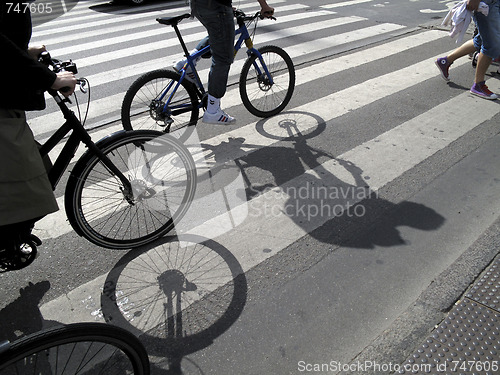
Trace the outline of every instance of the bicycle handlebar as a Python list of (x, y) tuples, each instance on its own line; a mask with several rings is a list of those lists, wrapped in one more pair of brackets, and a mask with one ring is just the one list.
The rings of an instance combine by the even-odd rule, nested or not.
[(54, 72), (57, 73), (64, 71), (68, 71), (74, 73), (72, 74), (77, 74), (78, 72), (76, 65), (72, 60), (62, 61), (55, 59), (51, 57), (49, 52), (45, 51), (40, 54), (39, 61), (44, 64), (48, 66), (52, 66)]
[(248, 16), (242, 11), (238, 9), (234, 9), (233, 12), (235, 17), (238, 18), (239, 18), (246, 22), (247, 21), (252, 21), (258, 17), (261, 19), (268, 18), (272, 20), (276, 20), (277, 19), (273, 16), (268, 17), (263, 15), (262, 15), (260, 11), (256, 12), (253, 16)]
[[(78, 71), (76, 64), (72, 60), (62, 61), (52, 58), (49, 52), (45, 51), (40, 54), (38, 61), (47, 66), (52, 66), (54, 73), (66, 71), (70, 72), (76, 75)], [(85, 92), (86, 79), (77, 79), (77, 83), (78, 83), (82, 92)], [(63, 93), (67, 92), (71, 89), (68, 87), (62, 87), (59, 91)], [(53, 96), (58, 92), (52, 89), (48, 92)]]
[[(252, 21), (258, 17), (261, 19), (268, 18), (273, 20), (277, 20), (272, 15), (268, 17), (261, 14), (260, 11), (255, 13), (255, 15), (251, 16), (247, 16), (244, 12), (238, 9), (233, 9), (233, 13), (234, 17), (238, 19), (238, 23)], [(179, 23), (183, 20), (187, 18), (191, 18), (193, 16), (188, 13), (179, 16), (171, 17), (162, 17), (155, 19), (161, 24), (171, 26), (176, 28)]]
[[(65, 94), (72, 90), (70, 87), (63, 87), (58, 90), (50, 88), (47, 91), (54, 99), (60, 108), (65, 118), (68, 119), (72, 118), (79, 122), (82, 127), (85, 123), (89, 112), (90, 100), (90, 87), (86, 78), (77, 78), (76, 80), (80, 90), (83, 94), (88, 94), (88, 98), (86, 112), (83, 121), (76, 93), (74, 97), (76, 102), (79, 116), (78, 119), (71, 109), (69, 109), (65, 103), (72, 103), (69, 97)], [(78, 72), (76, 65), (72, 60), (62, 61), (52, 58), (48, 51), (43, 51), (37, 60), (48, 67), (52, 67), (53, 72), (57, 74), (58, 73), (67, 71), (76, 75)], [(64, 99), (59, 95), (59, 91), (64, 94)]]

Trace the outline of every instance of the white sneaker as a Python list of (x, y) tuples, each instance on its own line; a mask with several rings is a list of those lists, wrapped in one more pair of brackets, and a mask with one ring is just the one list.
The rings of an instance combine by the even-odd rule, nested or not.
[(187, 61), (185, 58), (178, 61), (173, 65), (173, 69), (177, 72), (178, 72), (183, 68)]
[[(191, 66), (186, 66), (186, 71), (185, 78), (192, 83), (196, 84), (196, 78), (195, 74), (192, 69)], [(173, 66), (173, 68), (176, 72), (180, 73), (180, 70), (184, 67), (187, 62), (187, 58), (183, 58), (175, 63)], [(196, 65), (201, 58), (202, 57), (198, 57), (195, 61), (194, 59), (194, 64), (196, 67)], [(190, 53), (191, 56), (193, 54), (199, 51), (195, 48)]]
[(219, 108), (217, 112), (213, 114), (206, 112), (204, 113), (202, 121), (205, 123), (210, 124), (229, 124), (235, 122), (236, 120), (235, 118), (229, 115)]
[[(194, 84), (196, 84), (196, 78), (194, 73), (190, 66), (187, 66), (186, 69), (185, 79)], [(173, 69), (178, 73), (180, 74), (180, 70), (183, 68), (186, 63), (186, 59), (178, 61), (176, 64), (173, 65)]]

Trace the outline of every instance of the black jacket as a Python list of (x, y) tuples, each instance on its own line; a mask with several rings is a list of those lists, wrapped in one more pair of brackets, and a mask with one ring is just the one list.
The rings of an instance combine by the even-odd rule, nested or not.
[(232, 0), (215, 0), (219, 3), (227, 6), (231, 6), (232, 2)]
[[(56, 78), (55, 73), (33, 59), (28, 55), (27, 50), (32, 31), (31, 16), (29, 12), (23, 13), (24, 6), (20, 6), (20, 11), (15, 11), (13, 6), (3, 1), (0, 4), (0, 49), (1, 53), (0, 60), (0, 107), (8, 109), (31, 110), (45, 109), (44, 91), (51, 87)], [(22, 1), (13, 0), (12, 3), (21, 3)]]

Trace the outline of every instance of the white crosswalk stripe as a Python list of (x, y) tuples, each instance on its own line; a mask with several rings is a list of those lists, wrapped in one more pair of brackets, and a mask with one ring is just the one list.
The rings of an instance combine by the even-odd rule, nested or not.
[(363, 3), (371, 2), (374, 0), (350, 0), (352, 1), (348, 1), (337, 3), (325, 5), (322, 6), (322, 8), (329, 9), (339, 8), (349, 6), (355, 5)]
[[(307, 219), (286, 214), (289, 205), (298, 203), (291, 192), (303, 186), (319, 186), (356, 189), (368, 185), (371, 191), (376, 192), (499, 112), (498, 105), (462, 93), (407, 121), (337, 156), (308, 169), (300, 175), (241, 204), (234, 206), (228, 232), (228, 213), (202, 215), (207, 202), (201, 198), (194, 203), (185, 220), (191, 224), (185, 231), (212, 238), (232, 252), (246, 272), (323, 224), (338, 213), (333, 211), (326, 215), (308, 215)], [(98, 91), (115, 87), (92, 101), (91, 117), (102, 123), (118, 119), (120, 107), (127, 85), (121, 86), (123, 81), (131, 82), (135, 76), (147, 71), (168, 66), (181, 56), (177, 40), (170, 29), (155, 23), (154, 18), (182, 13), (179, 9), (163, 10), (157, 3), (143, 8), (149, 12), (135, 14), (127, 9), (109, 13), (89, 14), (88, 7), (81, 4), (65, 16), (35, 30), (36, 41), (49, 40), (54, 56), (72, 57), (82, 70), (88, 70), (90, 83)], [(297, 37), (327, 30), (330, 36), (292, 42), (284, 48), (294, 60), (320, 52), (328, 56), (334, 47), (344, 48), (344, 54), (315, 63), (314, 70), (308, 65), (296, 67), (296, 96), (313, 83), (336, 75), (448, 37), (446, 31), (428, 30), (404, 35), (405, 27), (395, 23), (370, 24), (368, 19), (354, 16), (342, 17), (333, 11), (339, 8), (368, 2), (372, 0), (354, 0), (327, 5), (311, 11), (306, 3), (286, 5), (284, 0), (272, 2), (280, 15), (276, 24), (260, 23), (255, 44), (284, 43)], [(318, 125), (316, 116), (327, 123), (433, 79), (439, 79), (432, 59), (416, 57), (412, 64), (321, 97), (313, 97), (307, 103), (288, 108), (285, 113), (265, 121), (265, 127), (278, 130), (280, 121), (295, 121), (305, 133)], [(45, 318), (69, 322), (101, 319), (100, 314), (88, 309), (89, 300), (98, 301), (106, 275), (102, 276), (42, 306), (41, 311)], [(241, 147), (229, 148), (222, 157), (228, 164), (265, 148), (273, 148), (283, 139), (267, 137), (256, 131), (257, 123), (250, 120), (238, 124), (238, 128), (202, 141), (208, 150), (232, 139), (245, 139)], [(65, 218), (63, 197), (58, 197), (60, 211), (45, 218), (36, 225), (36, 232), (43, 238), (59, 238), (72, 231)], [(56, 111), (32, 117), (31, 121), (36, 133), (46, 137), (63, 118)], [(193, 44), (206, 34), (196, 21), (186, 21), (181, 28), (187, 42)], [(358, 51), (348, 52), (353, 42), (382, 37), (386, 39), (393, 35), (398, 37)], [(231, 87), (223, 101), (227, 108), (241, 106), (238, 90)], [(335, 209), (339, 211), (360, 201), (360, 197), (344, 197), (337, 200)], [(95, 140), (121, 128), (118, 124), (91, 132)], [(232, 67), (230, 81), (235, 83), (244, 60), (241, 54)], [(77, 27), (78, 32), (70, 33), (74, 16), (88, 21)], [(256, 8), (253, 2), (241, 1), (241, 8), (249, 11)], [(495, 81), (488, 84), (493, 91), (500, 91), (500, 85)], [(454, 68), (470, 63), (465, 59), (454, 63)], [(111, 52), (98, 52), (104, 46), (117, 48)], [(361, 171), (357, 176), (348, 166), (354, 166)], [(207, 156), (207, 163), (215, 163), (213, 156)], [(208, 72), (205, 68), (199, 75), (206, 78)], [(266, 214), (261, 211), (266, 207), (273, 209)], [(341, 32), (342, 27), (357, 30)], [(49, 31), (55, 26), (59, 28), (54, 34)], [(130, 59), (139, 56), (141, 61)]]
[[(115, 50), (108, 55), (101, 54), (96, 57), (97, 61), (90, 59), (83, 60), (82, 67), (90, 65), (96, 62), (111, 61), (119, 56), (129, 56), (132, 54), (138, 54), (168, 47), (178, 46), (178, 42), (171, 28), (167, 26), (161, 26), (155, 23), (154, 19), (150, 15), (149, 20), (149, 25), (156, 25), (154, 29), (137, 32), (137, 31), (115, 37), (105, 38), (100, 38), (98, 41), (86, 43), (78, 43), (71, 46), (53, 50), (54, 56), (69, 56), (80, 51), (92, 50), (94, 48), (106, 46), (117, 45), (123, 43), (129, 43), (135, 40), (145, 39), (149, 39), (155, 36), (160, 36), (166, 39), (153, 43), (141, 43), (140, 48), (136, 46), (120, 50), (118, 54)], [(205, 36), (206, 32), (203, 31), (199, 33), (189, 35), (185, 40), (187, 42), (194, 42), (199, 40)], [(182, 26), (183, 31), (192, 29), (199, 26), (199, 22), (193, 21)], [(332, 14), (331, 12), (324, 11), (307, 15), (307, 17), (314, 17), (320, 15)], [(106, 35), (116, 31), (123, 31), (123, 24), (119, 29), (114, 28), (110, 29), (106, 28)], [(304, 9), (306, 6), (288, 6), (285, 10), (295, 10)], [(280, 19), (280, 22), (287, 22), (292, 21), (297, 17), (293, 16), (289, 16), (288, 18)], [(137, 25), (135, 23), (127, 25), (127, 29), (132, 28), (141, 28), (144, 24)], [(321, 29), (329, 26), (326, 23), (315, 26)], [(173, 16), (179, 13), (171, 11), (167, 16)], [(166, 16), (163, 12), (160, 16)], [(295, 30), (293, 35), (298, 32)], [(300, 30), (306, 32), (309, 30)]]

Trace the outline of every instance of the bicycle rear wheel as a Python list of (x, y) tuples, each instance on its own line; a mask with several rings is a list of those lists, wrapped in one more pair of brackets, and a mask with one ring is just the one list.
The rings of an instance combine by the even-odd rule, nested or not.
[[(288, 54), (279, 47), (270, 45), (257, 49), (262, 56), (262, 61), (256, 54), (252, 54), (245, 62), (241, 72), (239, 81), (240, 95), (243, 103), (249, 112), (256, 116), (265, 118), (276, 115), (284, 109), (289, 102), (293, 94), (295, 83), (295, 71), (293, 63)], [(266, 67), (272, 79), (272, 83), (267, 75), (264, 68)]]
[[(176, 72), (164, 69), (160, 69), (146, 73), (138, 78), (127, 91), (122, 104), (121, 113), (121, 119), (125, 130), (138, 130), (143, 129), (162, 130), (169, 133), (180, 139), (184, 140), (183, 134), (189, 126), (197, 125), (199, 114), (198, 100), (195, 89), (190, 82), (183, 80), (171, 99), (170, 97), (179, 81), (180, 75)], [(166, 108), (165, 105), (170, 98), (170, 104)]]
[(149, 361), (147, 353), (139, 339), (129, 332), (117, 327), (101, 323), (77, 323), (39, 332), (21, 339), (11, 344), (8, 350), (0, 354), (0, 375), (22, 374), (27, 375), (33, 374), (54, 375), (64, 374), (73, 375), (79, 374), (92, 375), (100, 374), (111, 375), (115, 374), (140, 375), (149, 375)]
[(68, 181), (65, 196), (65, 205), (68, 218), (73, 227), (78, 233), (99, 246), (116, 249), (128, 249), (149, 243), (171, 231), (187, 210), (193, 199), (196, 187), (196, 172), (194, 160), (185, 146), (171, 136), (157, 131), (142, 130), (118, 133), (96, 144), (129, 181), (128, 187), (112, 172), (108, 169), (98, 157), (89, 152), (78, 161)]

